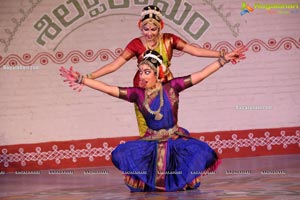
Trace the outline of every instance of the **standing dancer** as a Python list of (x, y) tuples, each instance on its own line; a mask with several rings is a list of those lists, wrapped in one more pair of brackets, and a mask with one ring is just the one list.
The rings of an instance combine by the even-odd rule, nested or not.
[[(129, 42), (122, 54), (115, 60), (110, 63), (85, 76), (91, 79), (95, 79), (97, 78), (113, 72), (120, 68), (128, 61), (132, 58), (136, 56), (138, 64), (143, 58), (143, 53), (147, 50), (154, 50), (158, 52), (162, 57), (162, 61), (165, 66), (163, 71), (164, 77), (161, 81), (167, 81), (172, 79), (173, 75), (170, 69), (171, 61), (174, 49), (187, 53), (194, 56), (201, 57), (213, 57), (217, 58), (222, 56), (226, 53), (222, 51), (214, 51), (201, 48), (189, 44), (185, 41), (179, 37), (173, 34), (169, 33), (163, 33), (161, 32), (164, 26), (160, 9), (157, 6), (152, 5), (144, 7), (141, 14), (141, 18), (138, 23), (138, 26), (142, 33), (142, 37), (136, 38)], [(143, 117), (135, 105), (135, 108), (139, 130), (141, 136), (145, 133), (147, 126)], [(142, 81), (140, 81), (138, 73), (135, 74), (134, 81), (134, 86), (144, 87)], [(82, 90), (83, 84), (74, 85), (74, 89), (80, 91)], [(232, 62), (234, 63), (237, 61), (233, 58)]]

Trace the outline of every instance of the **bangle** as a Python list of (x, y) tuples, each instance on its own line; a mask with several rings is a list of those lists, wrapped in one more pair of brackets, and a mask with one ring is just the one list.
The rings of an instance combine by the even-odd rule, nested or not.
[(224, 64), (229, 62), (230, 61), (225, 58), (226, 52), (225, 50), (221, 50), (220, 53), (220, 57), (218, 58), (220, 58), (226, 63), (222, 64), (224, 65)]
[(224, 49), (220, 51), (220, 57), (225, 57), (226, 52), (225, 51)]
[(83, 84), (82, 83), (84, 76), (83, 75), (79, 75), (79, 76), (76, 82), (79, 84)]
[(88, 73), (90, 74), (86, 74), (86, 77), (90, 79), (92, 79), (93, 75), (92, 77), (92, 73)]
[(221, 68), (222, 67), (224, 66), (224, 63), (221, 62), (221, 58), (217, 58), (219, 59), (217, 60)]
[(222, 67), (227, 63), (230, 62), (223, 57), (220, 57), (220, 59), (219, 57), (217, 61), (219, 62), (221, 68)]
[(225, 56), (220, 56), (222, 57), (218, 58), (224, 61), (224, 64), (228, 63), (230, 61), (226, 59)]
[(225, 63), (225, 64), (229, 62), (230, 61), (224, 58), (226, 57), (222, 57), (219, 59), (222, 59)]

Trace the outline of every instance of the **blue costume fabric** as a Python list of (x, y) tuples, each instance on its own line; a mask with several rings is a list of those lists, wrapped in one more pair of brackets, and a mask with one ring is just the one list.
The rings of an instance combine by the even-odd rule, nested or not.
[[(200, 179), (202, 175), (209, 171), (214, 171), (219, 163), (218, 157), (214, 150), (206, 143), (191, 137), (187, 130), (178, 126), (178, 111), (179, 93), (192, 85), (189, 75), (184, 77), (176, 78), (163, 84), (162, 89), (163, 101), (164, 103), (161, 109), (162, 119), (155, 119), (155, 115), (150, 113), (145, 107), (144, 101), (146, 97), (145, 93), (145, 89), (136, 87), (120, 88), (120, 98), (136, 104), (146, 121), (148, 128), (144, 136), (137, 140), (127, 142), (118, 146), (112, 153), (112, 161), (117, 168), (122, 171), (126, 185), (134, 192), (150, 191), (177, 191), (191, 189), (197, 189), (200, 185)], [(158, 94), (152, 98), (149, 104), (151, 110), (155, 111), (159, 108), (161, 99), (159, 91)]]

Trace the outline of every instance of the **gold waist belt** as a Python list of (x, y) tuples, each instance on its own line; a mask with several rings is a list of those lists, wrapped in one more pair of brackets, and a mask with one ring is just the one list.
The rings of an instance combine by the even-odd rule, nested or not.
[(148, 138), (149, 137), (154, 139), (155, 138), (166, 138), (172, 135), (179, 130), (178, 129), (178, 128), (175, 124), (175, 126), (169, 129), (168, 129), (153, 130), (149, 128), (147, 129), (147, 133), (148, 133), (146, 137)]

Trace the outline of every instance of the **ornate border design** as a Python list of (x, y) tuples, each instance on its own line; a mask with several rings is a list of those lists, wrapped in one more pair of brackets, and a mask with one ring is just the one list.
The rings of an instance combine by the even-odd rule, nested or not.
[[(136, 139), (139, 137), (128, 137), (124, 138), (106, 138), (86, 140), (59, 142), (54, 142), (35, 144), (14, 145), (6, 146), (0, 146), (0, 170), (5, 171), (31, 170), (69, 168), (102, 166), (105, 165), (112, 165), (111, 160), (111, 153), (117, 145), (127, 141)], [(288, 154), (300, 154), (300, 127), (294, 127), (292, 128), (264, 129), (235, 131), (227, 131), (211, 133), (193, 133), (192, 136), (208, 143), (214, 149), (218, 152), (221, 158), (236, 157), (243, 157), (267, 155)]]
[[(91, 163), (96, 159), (94, 158), (102, 157), (106, 160), (110, 160), (111, 152), (116, 148), (108, 145), (105, 141), (102, 145), (103, 147), (92, 147), (91, 143), (86, 143), (86, 148), (80, 149), (75, 149), (75, 145), (71, 144), (68, 149), (59, 149), (57, 145), (52, 145), (52, 150), (48, 151), (42, 151), (42, 149), (39, 145), (35, 148), (35, 152), (25, 152), (23, 147), (18, 149), (18, 152), (14, 153), (8, 153), (8, 149), (2, 149), (0, 157), (0, 163), (3, 163), (3, 166), (7, 168), (10, 166), (10, 163), (20, 163), (22, 167), (26, 166), (27, 162), (36, 162), (40, 167), (44, 162), (49, 161), (55, 161), (55, 164), (59, 165), (63, 160), (72, 160), (73, 164), (77, 162), (78, 158), (87, 158)], [(124, 141), (119, 142), (124, 144)]]
[[(300, 130), (295, 130), (295, 135), (291, 135), (287, 136), (285, 131), (283, 130), (281, 131), (280, 132), (280, 136), (271, 136), (270, 132), (266, 131), (263, 137), (255, 137), (253, 133), (249, 133), (247, 138), (238, 138), (237, 134), (232, 134), (231, 139), (227, 139), (222, 140), (220, 135), (216, 135), (214, 141), (206, 141), (213, 149), (217, 150), (218, 153), (221, 154), (223, 153), (223, 149), (234, 149), (235, 152), (239, 152), (241, 148), (250, 148), (253, 152), (257, 150), (257, 147), (266, 147), (268, 151), (271, 151), (274, 146), (282, 146), (283, 149), (287, 149), (289, 145), (298, 144), (299, 149), (300, 147)], [(205, 141), (205, 136), (201, 136), (199, 139), (202, 141)]]
[[(54, 55), (50, 53), (46, 52), (41, 52), (34, 56), (28, 53), (26, 53), (21, 56), (15, 54), (11, 54), (5, 57), (0, 56), (0, 66), (8, 65), (11, 66), (15, 66), (19, 65), (26, 66), (31, 66), (39, 62), (42, 65), (46, 65), (50, 62), (57, 64), (64, 64), (69, 61), (75, 64), (81, 61), (88, 62), (93, 62), (99, 59), (102, 61), (106, 61), (110, 58), (115, 59), (122, 53), (123, 49), (118, 47), (114, 52), (110, 50), (106, 49), (102, 49), (96, 52), (90, 49), (85, 51), (84, 53), (78, 50), (74, 50), (65, 55), (66, 54), (58, 50)], [(265, 42), (259, 39), (254, 39), (246, 43), (240, 40), (236, 41), (234, 44), (224, 41), (218, 43), (213, 46), (211, 43), (207, 42), (203, 44), (203, 48), (215, 50), (223, 50), (229, 51), (244, 45), (250, 49), (254, 52), (258, 53), (263, 48), (268, 51), (278, 51), (283, 47), (284, 50), (290, 50), (294, 47), (300, 49), (300, 39), (295, 39), (291, 37), (285, 37), (277, 41), (272, 38)], [(185, 53), (178, 51), (174, 51), (174, 57), (180, 57)], [(193, 45), (200, 46), (195, 44)]]

